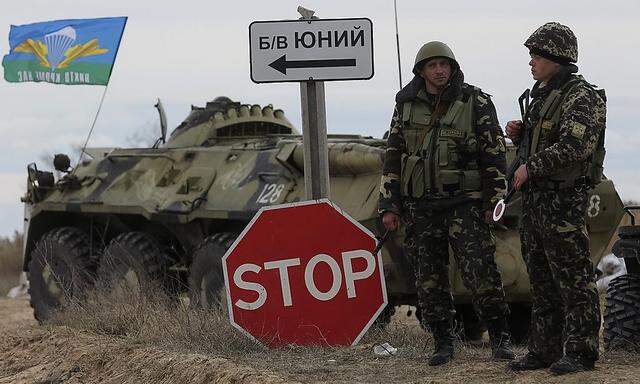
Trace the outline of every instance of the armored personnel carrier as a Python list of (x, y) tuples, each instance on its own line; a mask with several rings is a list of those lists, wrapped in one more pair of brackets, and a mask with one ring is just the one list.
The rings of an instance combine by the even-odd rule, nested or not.
[[(263, 206), (304, 200), (303, 155), (302, 137), (280, 110), (265, 106), (242, 104), (220, 96), (203, 107), (192, 107), (191, 112), (165, 141), (165, 133), (152, 148), (93, 148), (85, 151), (90, 157), (71, 170), (68, 157), (58, 155), (53, 163), (60, 176), (28, 165), (28, 190), (25, 196), (24, 268), (29, 274), (32, 304), (36, 318), (41, 321), (70, 298), (80, 297), (98, 276), (135, 285), (147, 280), (154, 281), (169, 292), (188, 292), (193, 306), (205, 307), (218, 305), (222, 286), (221, 256), (256, 212)], [(331, 200), (376, 234), (382, 231), (377, 211), (380, 179), (386, 140), (356, 135), (328, 135)], [(507, 298), (512, 307), (512, 328), (516, 338), (526, 336), (530, 303), (528, 276), (521, 257), (517, 228), (520, 212), (517, 195), (508, 208), (503, 223), (497, 225), (497, 262), (502, 274)], [(401, 248), (403, 235), (401, 231), (386, 243), (382, 252), (390, 304), (377, 321), (384, 325), (399, 305), (417, 305), (412, 268)], [(588, 219), (594, 265), (602, 256), (623, 213), (621, 202), (610, 180), (604, 180), (591, 192)], [(477, 338), (482, 329), (472, 309), (470, 298), (452, 258), (450, 278), (466, 337)], [(509, 148), (509, 161), (515, 152)]]

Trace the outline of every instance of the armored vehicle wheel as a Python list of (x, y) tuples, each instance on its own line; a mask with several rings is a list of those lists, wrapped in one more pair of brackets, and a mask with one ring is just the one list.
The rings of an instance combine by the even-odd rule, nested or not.
[(226, 299), (226, 295), (224, 289), (224, 280), (222, 266), (222, 257), (238, 235), (231, 233), (219, 233), (207, 237), (198, 247), (193, 254), (193, 259), (189, 274), (190, 296), (190, 303), (193, 308), (211, 309), (224, 308), (224, 303)]
[(144, 292), (149, 293), (155, 288), (168, 289), (167, 268), (170, 259), (166, 251), (154, 237), (144, 232), (126, 232), (115, 237), (106, 247), (98, 269), (98, 275), (101, 283), (109, 289), (122, 293), (138, 295)]
[(46, 320), (50, 315), (53, 309), (63, 306), (68, 299), (80, 297), (85, 290), (93, 284), (93, 274), (96, 262), (90, 251), (88, 236), (80, 229), (73, 227), (64, 227), (51, 230), (39, 239), (31, 253), (31, 259), (29, 263), (29, 283), (30, 303), (34, 310), (34, 316), (40, 322)]
[(618, 229), (618, 234), (620, 238), (625, 239), (629, 239), (640, 238), (640, 225), (631, 225), (629, 226), (623, 226)]
[(640, 274), (630, 274), (617, 277), (611, 281), (606, 293), (606, 305), (604, 313), (604, 337), (606, 349), (619, 348), (628, 349), (637, 351), (640, 350)]

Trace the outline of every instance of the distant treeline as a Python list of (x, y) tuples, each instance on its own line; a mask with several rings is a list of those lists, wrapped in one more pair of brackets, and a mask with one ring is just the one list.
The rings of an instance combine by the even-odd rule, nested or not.
[(10, 288), (18, 284), (20, 273), (22, 269), (22, 234), (17, 231), (15, 231), (13, 235), (8, 237), (0, 236), (0, 296), (4, 296)]

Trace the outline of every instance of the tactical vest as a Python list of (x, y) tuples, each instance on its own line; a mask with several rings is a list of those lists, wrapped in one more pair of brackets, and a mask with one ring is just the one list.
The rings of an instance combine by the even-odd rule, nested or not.
[[(426, 196), (439, 197), (454, 196), (464, 192), (479, 192), (481, 188), (481, 180), (478, 168), (478, 145), (475, 132), (474, 111), (474, 99), (479, 89), (471, 88), (464, 89), (460, 96), (451, 104), (441, 117), (432, 119), (434, 113), (433, 108), (420, 98), (405, 102), (402, 106), (403, 131), (407, 152), (402, 158), (401, 193), (403, 197), (420, 198)], [(464, 163), (464, 168), (459, 168), (461, 163)]]
[[(563, 102), (572, 89), (580, 84), (585, 84), (599, 95), (606, 104), (606, 97), (604, 89), (597, 90), (580, 76), (576, 76), (559, 89), (552, 90), (543, 103), (540, 110), (538, 123), (533, 127), (532, 142), (530, 149), (530, 155), (543, 150), (553, 144), (548, 141), (552, 133), (559, 128)], [(540, 180), (533, 181), (536, 186), (546, 189), (561, 189), (573, 187), (578, 184), (582, 184), (592, 187), (599, 183), (602, 179), (605, 154), (604, 142), (605, 130), (600, 131), (597, 147), (588, 159), (589, 164), (585, 175), (582, 163), (575, 164), (568, 168), (564, 169), (560, 172)], [(542, 142), (545, 148), (538, 148)]]

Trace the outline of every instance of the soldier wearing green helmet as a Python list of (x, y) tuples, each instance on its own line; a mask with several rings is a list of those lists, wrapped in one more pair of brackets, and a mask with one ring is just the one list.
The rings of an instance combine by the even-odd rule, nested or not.
[(453, 66), (453, 71), (460, 69), (452, 50), (444, 43), (437, 41), (431, 41), (431, 42), (424, 44), (417, 53), (412, 71), (416, 76), (420, 76), (420, 71), (426, 62), (430, 59), (438, 57), (439, 58), (447, 58)]
[(422, 321), (433, 333), (436, 348), (429, 360), (430, 366), (446, 363), (454, 357), (453, 336), (455, 310), (449, 287), (449, 245), (458, 264), (464, 284), (472, 293), (476, 312), (487, 326), (491, 340), (492, 356), (497, 359), (514, 359), (507, 325), (508, 307), (505, 302), (501, 278), (495, 262), (495, 238), (490, 227), (492, 208), (503, 196), (506, 188), (505, 175), (506, 164), (504, 139), (490, 96), (479, 89), (464, 82), (464, 76), (452, 50), (443, 42), (433, 41), (423, 45), (417, 53), (413, 69), (414, 79), (398, 92), (390, 129), (381, 182), (379, 210), (385, 228), (390, 231), (397, 230), (401, 218), (406, 225), (405, 249), (415, 271), (418, 305)]
[(529, 49), (531, 72), (536, 81), (530, 93), (532, 100), (526, 104), (523, 121), (515, 120), (507, 123), (506, 133), (525, 154), (526, 163), (519, 165), (514, 174), (513, 187), (522, 191), (523, 214), (520, 230), (523, 256), (529, 272), (533, 305), (531, 330), (527, 354), (509, 363), (511, 369), (520, 371), (548, 368), (555, 374), (564, 374), (593, 368), (598, 355), (600, 319), (599, 300), (594, 279), (594, 267), (589, 258), (589, 240), (585, 223), (588, 191), (601, 177), (604, 154), (604, 135), (606, 110), (604, 92), (596, 89), (577, 73), (578, 46), (576, 37), (569, 27), (555, 22), (549, 22), (537, 29), (523, 44)]

